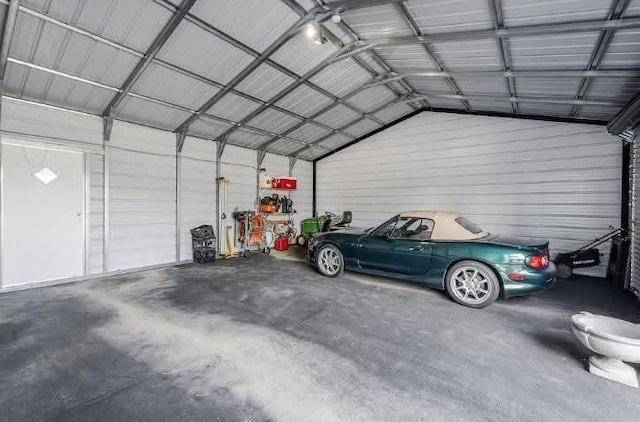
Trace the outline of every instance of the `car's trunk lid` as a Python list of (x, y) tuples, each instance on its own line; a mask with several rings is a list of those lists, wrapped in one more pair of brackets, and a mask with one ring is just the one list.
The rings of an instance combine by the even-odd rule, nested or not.
[(480, 240), (489, 243), (500, 245), (531, 249), (535, 249), (548, 255), (549, 243), (548, 241), (544, 240), (529, 238), (511, 237), (507, 236), (495, 235), (490, 235)]

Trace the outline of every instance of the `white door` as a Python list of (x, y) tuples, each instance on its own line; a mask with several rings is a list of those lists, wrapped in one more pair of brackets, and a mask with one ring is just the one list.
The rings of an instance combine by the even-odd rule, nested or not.
[(84, 272), (84, 178), (82, 153), (8, 144), (2, 144), (3, 194), (3, 238), (2, 283), (4, 287), (72, 277), (82, 276)]

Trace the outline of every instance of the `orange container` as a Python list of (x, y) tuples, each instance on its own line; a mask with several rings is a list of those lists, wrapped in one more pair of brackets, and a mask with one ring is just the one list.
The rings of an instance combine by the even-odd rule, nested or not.
[(277, 206), (275, 205), (271, 205), (263, 204), (261, 205), (260, 206), (260, 212), (265, 213), (275, 213), (277, 210)]

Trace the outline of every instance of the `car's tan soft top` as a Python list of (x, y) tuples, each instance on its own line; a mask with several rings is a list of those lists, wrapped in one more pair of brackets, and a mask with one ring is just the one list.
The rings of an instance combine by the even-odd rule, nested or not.
[(434, 228), (431, 237), (432, 240), (472, 240), (481, 238), (490, 234), (484, 230), (479, 233), (472, 233), (456, 222), (456, 219), (462, 217), (459, 213), (447, 211), (421, 210), (404, 211), (400, 215), (401, 218), (419, 218), (430, 219), (434, 221)]

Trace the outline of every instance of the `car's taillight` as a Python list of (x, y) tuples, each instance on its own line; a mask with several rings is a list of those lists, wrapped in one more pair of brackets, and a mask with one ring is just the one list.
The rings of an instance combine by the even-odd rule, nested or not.
[(528, 257), (526, 261), (529, 266), (535, 269), (542, 269), (546, 268), (549, 264), (549, 260), (547, 256), (543, 254), (536, 254), (529, 257)]

